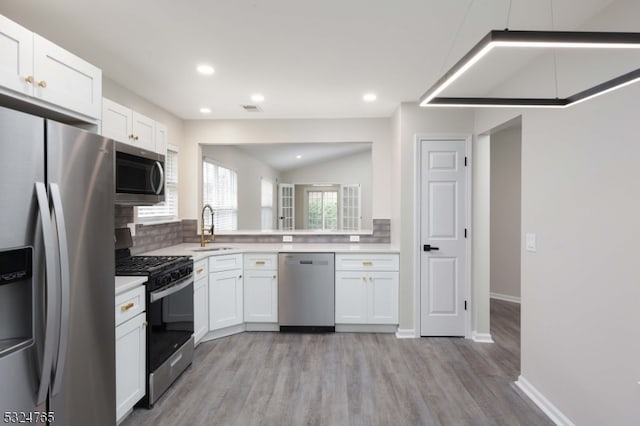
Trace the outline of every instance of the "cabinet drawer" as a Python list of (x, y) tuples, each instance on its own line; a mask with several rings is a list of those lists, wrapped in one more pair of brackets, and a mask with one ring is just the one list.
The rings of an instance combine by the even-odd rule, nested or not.
[(208, 259), (205, 259), (195, 262), (194, 267), (194, 280), (197, 280), (196, 281), (201, 278), (209, 276), (208, 275)]
[(271, 253), (252, 253), (244, 255), (244, 270), (277, 270), (278, 266), (278, 261), (277, 254)]
[(243, 254), (233, 254), (231, 255), (225, 255), (209, 256), (209, 272), (223, 271), (232, 269), (243, 268)]
[(115, 301), (115, 322), (116, 326), (134, 317), (145, 310), (145, 291), (146, 287), (143, 285), (116, 296)]
[(399, 271), (399, 255), (395, 254), (365, 254), (336, 254), (335, 263), (335, 270), (364, 271)]

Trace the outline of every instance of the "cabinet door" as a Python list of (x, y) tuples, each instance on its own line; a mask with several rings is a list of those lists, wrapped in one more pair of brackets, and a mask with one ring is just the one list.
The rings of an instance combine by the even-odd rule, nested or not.
[[(0, 15), (0, 85), (11, 90), (28, 95), (33, 95), (33, 33), (25, 28)], [(30, 77), (31, 82), (27, 81)]]
[(117, 327), (115, 331), (116, 337), (116, 415), (118, 422), (145, 394), (145, 368), (146, 350), (145, 313), (142, 313)]
[(102, 99), (102, 135), (120, 142), (131, 143), (132, 125), (132, 110), (105, 98)]
[(195, 343), (198, 344), (201, 339), (206, 335), (209, 329), (209, 312), (208, 305), (209, 301), (208, 292), (208, 277), (197, 280), (194, 284), (194, 335)]
[(399, 272), (376, 272), (367, 275), (368, 297), (368, 323), (377, 324), (398, 324), (398, 296), (399, 276)]
[(48, 102), (85, 115), (92, 118), (100, 119), (102, 108), (102, 73), (100, 69), (34, 33), (34, 96)]
[(335, 291), (335, 312), (336, 316), (335, 320), (337, 324), (363, 324), (367, 322), (367, 287), (368, 283), (367, 278), (363, 272), (343, 271), (336, 272)]
[(132, 144), (146, 150), (154, 152), (156, 151), (155, 140), (155, 122), (150, 118), (136, 112), (132, 110), (132, 129), (133, 139)]
[(276, 270), (251, 270), (245, 271), (244, 282), (244, 322), (273, 323), (278, 322), (278, 305), (277, 282), (277, 274)]
[(155, 151), (162, 155), (167, 155), (168, 131), (167, 127), (161, 123), (155, 122)]
[(212, 273), (209, 276), (209, 327), (210, 331), (243, 323), (243, 318), (242, 269), (234, 269), (234, 270)]

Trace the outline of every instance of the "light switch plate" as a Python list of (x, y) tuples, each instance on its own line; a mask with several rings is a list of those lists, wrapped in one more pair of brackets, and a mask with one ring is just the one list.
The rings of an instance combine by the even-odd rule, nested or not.
[(281, 241), (286, 242), (292, 242), (293, 240), (292, 236), (285, 236), (287, 235), (283, 236), (283, 240)]
[(534, 233), (527, 233), (526, 236), (526, 250), (530, 252), (535, 252), (537, 251), (536, 244), (536, 234)]
[(360, 236), (358, 235), (351, 235), (350, 238), (350, 242), (359, 242), (360, 240)]

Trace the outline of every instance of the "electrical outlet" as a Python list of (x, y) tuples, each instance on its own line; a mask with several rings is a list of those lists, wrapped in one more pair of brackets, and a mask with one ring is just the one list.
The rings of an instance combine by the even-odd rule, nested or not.
[(358, 235), (351, 235), (350, 238), (350, 242), (359, 242), (360, 240), (360, 236)]
[(282, 240), (284, 242), (291, 242), (293, 241), (293, 237), (289, 235), (284, 235)]

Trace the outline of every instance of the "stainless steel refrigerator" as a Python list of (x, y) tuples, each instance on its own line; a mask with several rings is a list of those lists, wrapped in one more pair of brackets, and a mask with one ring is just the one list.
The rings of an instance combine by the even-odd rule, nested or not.
[(44, 420), (53, 425), (115, 425), (114, 241), (114, 160), (113, 141), (77, 128), (5, 108), (0, 108), (0, 413), (5, 423), (32, 423)]

